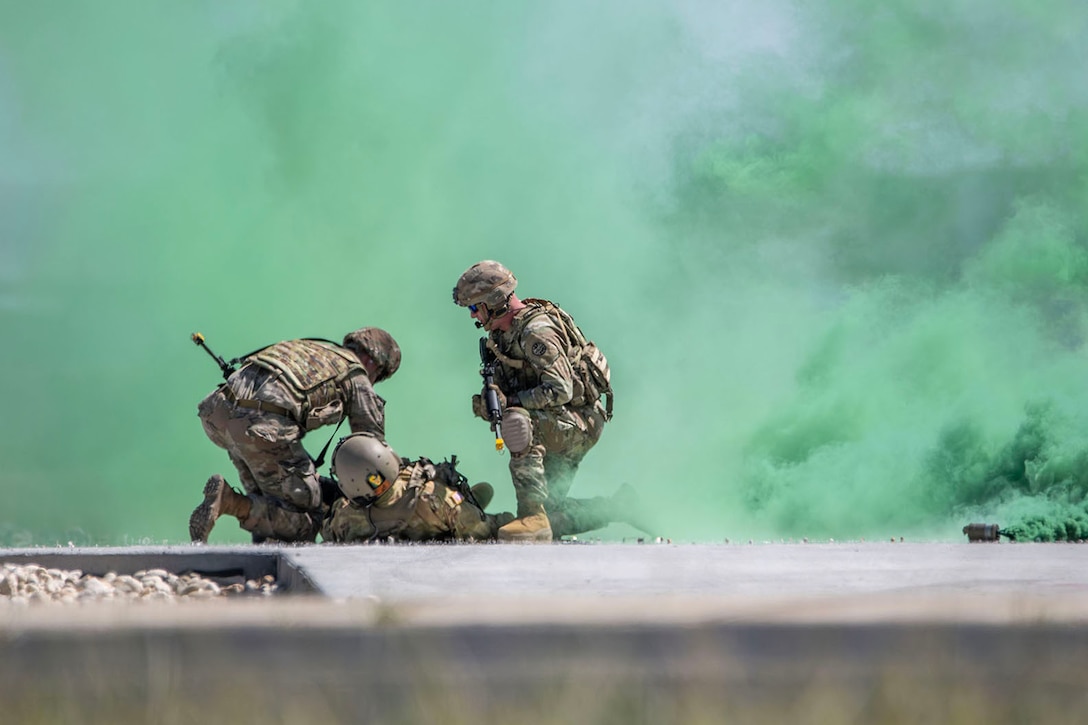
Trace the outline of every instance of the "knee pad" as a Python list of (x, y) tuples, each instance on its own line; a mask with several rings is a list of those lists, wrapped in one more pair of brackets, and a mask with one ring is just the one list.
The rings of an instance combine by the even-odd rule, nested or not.
[(282, 495), (285, 502), (301, 511), (311, 511), (320, 508), (322, 499), (320, 486), (316, 475), (308, 475), (295, 471), (291, 471), (287, 478), (282, 483)]
[(531, 419), (526, 409), (517, 407), (507, 409), (504, 413), (500, 429), (500, 433), (507, 448), (512, 454), (517, 455), (522, 453), (529, 448), (533, 439), (533, 428)]

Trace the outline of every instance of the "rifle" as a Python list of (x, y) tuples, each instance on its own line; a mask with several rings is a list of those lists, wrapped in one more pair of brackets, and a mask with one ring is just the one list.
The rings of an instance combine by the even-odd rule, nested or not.
[(454, 453), (447, 462), (443, 462), (435, 465), (436, 477), (442, 479), (447, 485), (460, 493), (470, 503), (479, 510), (482, 521), (486, 519), (486, 514), (469, 485), (466, 477), (456, 470), (457, 457)]
[(481, 361), (481, 375), (484, 381), (484, 388), (483, 393), (485, 406), (487, 411), (491, 429), (496, 435), (495, 445), (496, 451), (502, 451), (504, 447), (504, 442), (501, 436), (502, 410), (499, 404), (497, 394), (494, 388), (494, 374), (497, 363), (496, 357), (486, 344), (487, 338), (480, 338), (479, 346)]
[(232, 360), (231, 363), (226, 362), (222, 357), (217, 355), (206, 345), (204, 336), (198, 332), (194, 332), (191, 336), (192, 341), (208, 353), (218, 365), (222, 373), (224, 379), (229, 378), (236, 370), (237, 359)]

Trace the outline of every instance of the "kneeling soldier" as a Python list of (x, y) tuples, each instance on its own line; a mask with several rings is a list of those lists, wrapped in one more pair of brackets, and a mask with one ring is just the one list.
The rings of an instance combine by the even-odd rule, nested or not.
[(219, 473), (210, 477), (204, 487), (204, 499), (192, 512), (189, 523), (191, 540), (205, 543), (218, 518), (224, 514), (237, 518), (241, 527), (252, 534), (254, 541), (314, 542), (325, 515), (320, 481), (315, 464), (301, 441), (309, 431), (347, 419), (352, 432), (368, 432), (380, 438), (384, 436), (384, 400), (376, 394), (372, 386), (391, 377), (400, 366), (401, 350), (392, 336), (381, 328), (367, 327), (347, 334), (340, 345), (325, 340), (299, 339), (280, 342), (251, 353), (241, 360), (242, 366), (199, 404), (198, 413), (207, 436), (214, 444), (226, 450), (246, 492), (236, 492)]

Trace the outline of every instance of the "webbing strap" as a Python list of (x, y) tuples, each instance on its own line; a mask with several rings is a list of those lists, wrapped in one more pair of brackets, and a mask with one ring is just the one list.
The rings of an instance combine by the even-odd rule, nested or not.
[(324, 461), (328, 448), (340, 427), (341, 427), (344, 420), (347, 416), (343, 416), (340, 420), (329, 439), (322, 449), (318, 457), (314, 461), (315, 468), (320, 468)]
[(294, 419), (291, 411), (281, 406), (264, 401), (259, 400), (239, 399), (228, 385), (224, 384), (221, 388), (226, 398), (238, 406), (249, 409), (256, 410), (260, 412), (268, 412)]

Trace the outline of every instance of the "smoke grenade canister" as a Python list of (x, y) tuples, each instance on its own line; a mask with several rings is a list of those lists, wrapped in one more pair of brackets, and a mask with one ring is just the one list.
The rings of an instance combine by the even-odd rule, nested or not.
[(969, 542), (994, 542), (999, 540), (1000, 533), (1000, 528), (998, 524), (992, 524), (972, 523), (967, 525), (963, 528), (963, 532), (967, 537)]

